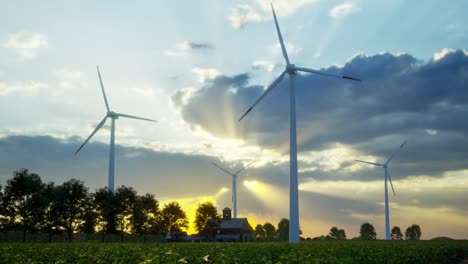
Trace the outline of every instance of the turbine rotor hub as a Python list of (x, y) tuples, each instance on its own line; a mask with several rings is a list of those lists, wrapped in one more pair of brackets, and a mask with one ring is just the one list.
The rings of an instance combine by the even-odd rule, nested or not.
[(118, 119), (118, 114), (112, 111), (108, 111), (107, 116), (110, 118), (114, 119)]
[(297, 73), (297, 72), (296, 68), (294, 64), (289, 64), (286, 66), (286, 70), (288, 74), (291, 74), (296, 75)]

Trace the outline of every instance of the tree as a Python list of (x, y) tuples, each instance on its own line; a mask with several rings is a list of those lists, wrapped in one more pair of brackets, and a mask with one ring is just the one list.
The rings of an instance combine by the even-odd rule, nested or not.
[(330, 239), (342, 240), (346, 239), (346, 234), (344, 230), (343, 229), (339, 229), (335, 226), (331, 228), (329, 234)]
[(363, 223), (361, 226), (360, 231), (360, 235), (361, 239), (366, 240), (375, 240), (377, 235), (375, 231), (375, 228), (369, 223)]
[(117, 226), (120, 232), (122, 241), (123, 239), (123, 233), (132, 233), (132, 227), (135, 226), (134, 220), (134, 209), (136, 205), (137, 193), (132, 187), (120, 186), (115, 192), (115, 197), (117, 205)]
[(118, 206), (118, 202), (114, 194), (114, 193), (108, 191), (106, 187), (96, 190), (94, 197), (94, 202), (96, 206), (97, 218), (97, 226), (100, 231), (102, 231), (103, 237), (103, 241), (106, 234), (113, 234), (117, 233), (117, 220)]
[(61, 227), (64, 225), (60, 216), (62, 212), (63, 207), (62, 202), (58, 194), (58, 189), (53, 182), (49, 182), (51, 183), (46, 184), (43, 190), (41, 197), (45, 203), (44, 218), (42, 229), (48, 233), (49, 237), (49, 242), (53, 241), (52, 240), (52, 235), (61, 231)]
[(85, 205), (87, 201), (88, 192), (88, 188), (84, 186), (84, 183), (75, 179), (70, 180), (65, 182), (57, 188), (57, 194), (59, 199), (62, 206), (60, 217), (64, 225), (63, 227), (67, 233), (69, 242), (71, 242), (73, 238), (73, 233), (79, 230), (79, 226), (82, 224), (85, 210)]
[(258, 240), (264, 240), (266, 235), (262, 225), (261, 224), (257, 224), (254, 230), (254, 237)]
[(31, 173), (26, 169), (21, 169), (18, 171), (14, 171), (12, 179), (8, 180), (5, 189), (3, 200), (5, 207), (5, 211), (9, 224), (19, 227), (23, 232), (23, 241), (26, 241), (26, 234), (28, 230), (33, 232), (39, 229), (43, 220), (44, 212), (44, 202), (41, 196), (44, 185), (38, 174)]
[(198, 204), (198, 206), (196, 210), (195, 221), (194, 220), (195, 229), (198, 233), (202, 232), (202, 231), (205, 227), (208, 220), (211, 219), (215, 219), (219, 218), (219, 215), (216, 208), (212, 202), (206, 202), (202, 204)]
[(84, 233), (87, 234), (94, 234), (98, 215), (96, 211), (96, 207), (93, 201), (93, 199), (92, 195), (88, 194), (88, 195), (85, 202), (83, 206), (83, 214), (82, 221), (83, 221), (79, 227), (79, 231)]
[(135, 207), (133, 213), (133, 232), (140, 235), (144, 235), (144, 238), (146, 242), (146, 234), (151, 233), (160, 233), (158, 221), (159, 215), (159, 203), (152, 194), (147, 194), (143, 196), (137, 196)]
[(405, 234), (405, 238), (408, 240), (419, 240), (421, 236), (421, 229), (419, 225), (415, 224), (412, 225), (406, 229)]
[(275, 229), (274, 225), (269, 222), (266, 222), (263, 226), (263, 228), (265, 232), (265, 239), (269, 241), (274, 240), (275, 238), (276, 229)]
[(394, 226), (391, 231), (391, 240), (402, 240), (403, 236), (401, 232), (401, 231), (400, 227), (396, 226)]
[(188, 228), (188, 221), (185, 213), (177, 202), (175, 201), (165, 205), (161, 212), (161, 219), (162, 231), (167, 232), (180, 232), (184, 229)]
[(3, 191), (1, 183), (0, 185), (0, 231), (6, 229), (7, 219), (6, 215), (5, 217), (6, 212), (3, 200)]
[(277, 235), (278, 240), (283, 241), (289, 241), (289, 220), (285, 218), (282, 218), (278, 224)]

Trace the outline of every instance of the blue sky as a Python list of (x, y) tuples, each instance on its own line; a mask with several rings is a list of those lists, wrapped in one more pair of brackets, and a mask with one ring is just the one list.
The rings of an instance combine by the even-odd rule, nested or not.
[[(163, 203), (176, 199), (182, 201), (187, 211), (193, 211), (196, 204), (206, 199), (215, 201), (220, 209), (230, 205), (230, 180), (210, 166), (209, 161), (216, 161), (234, 169), (254, 159), (259, 161), (247, 172), (247, 179), (258, 183), (239, 187), (239, 215), (249, 217), (253, 223), (277, 222), (288, 214), (287, 208), (269, 194), (273, 190), (284, 195), (282, 201), (287, 201), (288, 167), (288, 94), (286, 80), (276, 89), (241, 123), (236, 121), (261, 93), (263, 88), (277, 76), (284, 66), (268, 1), (141, 1), (137, 3), (82, 1), (2, 1), (0, 39), (0, 180), (3, 185), (15, 169), (26, 167), (38, 172), (47, 181), (61, 182), (72, 177), (83, 180), (92, 190), (107, 184), (107, 160), (108, 126), (100, 131), (76, 158), (73, 153), (106, 113), (99, 87), (96, 65), (100, 67), (111, 110), (156, 119), (156, 124), (124, 119), (117, 120), (116, 185), (135, 186), (139, 192), (153, 192)], [(413, 223), (420, 223), (428, 238), (440, 235), (468, 238), (468, 207), (459, 201), (468, 199), (467, 134), (466, 122), (468, 69), (466, 1), (347, 1), (297, 0), (293, 1), (273, 1), (291, 61), (296, 64), (333, 73), (354, 75), (365, 80), (359, 85), (307, 75), (298, 77), (298, 119), (301, 225), (307, 236), (325, 235), (333, 224), (345, 228), (350, 236), (356, 236), (360, 222), (370, 221), (376, 226), (379, 237), (383, 237), (383, 186), (380, 170), (352, 163), (355, 158), (381, 160), (404, 140), (408, 138), (408, 145), (392, 165), (395, 188), (399, 195), (391, 198), (391, 224), (405, 228)], [(446, 218), (450, 218), (450, 228), (440, 229)]]

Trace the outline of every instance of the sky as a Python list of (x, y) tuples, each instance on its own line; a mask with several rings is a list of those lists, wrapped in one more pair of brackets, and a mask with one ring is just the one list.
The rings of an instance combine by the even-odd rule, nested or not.
[[(121, 118), (116, 121), (116, 163), (115, 184), (134, 187), (140, 194), (153, 193), (162, 205), (179, 200), (192, 222), (198, 202), (213, 201), (220, 212), (225, 207), (231, 207), (231, 178), (210, 164), (214, 162), (233, 172), (256, 160), (238, 179), (238, 216), (248, 218), (252, 226), (269, 222), (276, 224), (289, 214), (289, 85), (286, 77), (242, 122), (237, 121), (285, 67), (268, 0), (222, 1), (48, 1), (0, 1), (0, 184), (4, 185), (16, 169), (27, 168), (39, 174), (44, 182), (53, 181), (58, 184), (73, 178), (83, 181), (92, 191), (107, 186), (110, 120), (75, 157), (75, 152), (107, 113), (95, 66), (100, 69), (110, 108), (116, 112), (156, 119), (157, 123)], [(300, 225), (305, 237), (326, 236), (332, 226), (344, 228), (349, 238), (358, 236), (361, 223), (369, 222), (375, 226), (378, 238), (384, 238), (384, 176), (382, 168), (356, 163), (355, 159), (382, 163), (406, 140), (407, 144), (389, 165), (396, 195), (390, 194), (390, 225), (405, 229), (412, 224), (420, 224), (423, 240), (441, 236), (468, 239), (468, 70), (468, 34), (467, 1), (436, 1), (372, 0), (273, 0), (291, 63), (333, 74), (351, 75), (364, 80), (360, 83), (301, 73), (296, 79)]]

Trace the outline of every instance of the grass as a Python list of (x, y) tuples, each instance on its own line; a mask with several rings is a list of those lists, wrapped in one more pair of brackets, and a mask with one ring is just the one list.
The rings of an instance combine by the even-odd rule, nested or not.
[(292, 244), (276, 242), (272, 243), (177, 243), (171, 244), (149, 243), (0, 243), (0, 263), (453, 263), (462, 256), (468, 256), (468, 241), (313, 241)]

